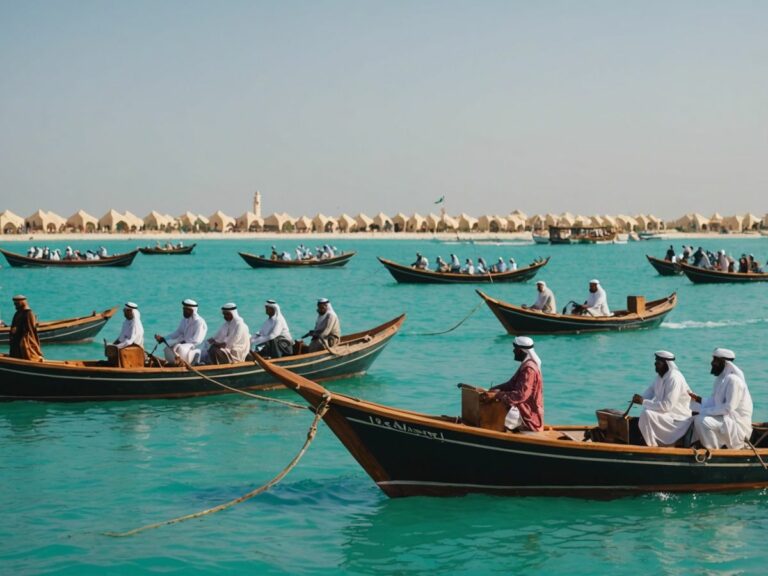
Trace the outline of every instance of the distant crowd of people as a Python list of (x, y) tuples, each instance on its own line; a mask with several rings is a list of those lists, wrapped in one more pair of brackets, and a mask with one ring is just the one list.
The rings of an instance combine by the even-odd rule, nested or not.
[(278, 251), (275, 246), (271, 246), (271, 251), (270, 260), (290, 261), (294, 260), (320, 260), (332, 258), (343, 254), (343, 251), (339, 251), (336, 247), (326, 244), (319, 247), (315, 247), (314, 251), (302, 243), (295, 249), (293, 257), (289, 251)]
[[(463, 264), (456, 254), (450, 254), (450, 262), (446, 262), (441, 256), (436, 256), (434, 272), (447, 273), (453, 273), (485, 275), (491, 273), (498, 273), (517, 270), (518, 266), (514, 258), (510, 257), (508, 263), (501, 257), (493, 264), (489, 266), (483, 257), (478, 257), (476, 266), (471, 258), (466, 258)], [(421, 253), (416, 253), (416, 259), (411, 265), (412, 268), (423, 270), (430, 270), (429, 260)]]
[(36, 259), (51, 260), (57, 261), (60, 260), (93, 260), (108, 257), (108, 251), (103, 245), (96, 250), (87, 250), (83, 252), (79, 250), (74, 250), (69, 246), (67, 246), (63, 255), (60, 249), (51, 249), (47, 246), (43, 247), (35, 246), (31, 246), (27, 251), (27, 257)]
[(714, 253), (699, 246), (694, 252), (693, 246), (682, 246), (682, 252), (678, 255), (671, 244), (665, 255), (665, 260), (672, 262), (679, 262), (702, 268), (726, 272), (751, 273), (763, 273), (764, 270), (755, 259), (753, 254), (742, 254), (737, 260), (733, 257), (726, 254), (725, 250), (720, 250)]

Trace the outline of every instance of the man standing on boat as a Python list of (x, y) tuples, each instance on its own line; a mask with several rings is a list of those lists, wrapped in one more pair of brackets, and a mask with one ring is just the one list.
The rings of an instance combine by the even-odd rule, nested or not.
[(226, 364), (244, 361), (250, 349), (250, 335), (248, 327), (239, 314), (235, 303), (227, 303), (221, 307), (224, 322), (212, 339), (207, 340), (208, 346), (203, 359), (205, 363), (220, 364)]
[(251, 339), (251, 344), (254, 348), (255, 352), (264, 357), (271, 358), (278, 358), (293, 354), (293, 342), (287, 322), (281, 311), (280, 307), (275, 300), (267, 300), (265, 304), (265, 311), (267, 318), (264, 322), (259, 330)]
[(318, 315), (314, 329), (305, 334), (302, 338), (311, 336), (311, 341), (309, 347), (309, 352), (313, 352), (331, 348), (339, 342), (341, 336), (339, 320), (330, 302), (327, 298), (320, 298), (317, 302), (317, 311)]
[(43, 361), (40, 343), (37, 331), (37, 321), (34, 313), (30, 308), (26, 297), (21, 295), (13, 296), (13, 301), (16, 311), (12, 320), (10, 331), (10, 343), (9, 355), (14, 358), (36, 361)]
[(541, 361), (534, 349), (533, 339), (519, 335), (513, 340), (514, 359), (522, 364), (509, 381), (494, 387), (481, 395), (481, 400), (488, 402), (502, 402), (508, 406), (509, 410), (505, 419), (505, 428), (512, 431), (518, 430), (541, 431), (543, 427), (543, 380), (541, 372)]
[(140, 313), (137, 304), (133, 302), (127, 302), (124, 307), (123, 311), (125, 319), (118, 338), (112, 343), (119, 349), (134, 345), (144, 348), (144, 331)]
[(753, 403), (747, 385), (744, 374), (733, 362), (735, 355), (730, 349), (716, 348), (711, 363), (711, 372), (715, 377), (712, 395), (704, 400), (691, 392), (690, 396), (695, 402), (693, 409), (698, 411), (694, 424), (694, 439), (700, 442), (703, 447), (711, 449), (725, 447), (731, 449), (743, 449), (747, 444), (746, 440), (750, 438), (752, 430)]
[(182, 310), (183, 316), (176, 330), (164, 337), (158, 334), (153, 337), (159, 343), (165, 342), (166, 346), (164, 353), (167, 362), (171, 365), (175, 364), (177, 358), (194, 365), (200, 356), (199, 346), (204, 342), (207, 331), (207, 325), (205, 321), (198, 313), (198, 305), (196, 301), (186, 298), (182, 303)]
[(607, 294), (600, 284), (599, 280), (595, 279), (589, 281), (589, 296), (583, 305), (574, 304), (573, 308), (573, 312), (582, 315), (587, 315), (597, 317), (612, 316), (607, 301)]
[(633, 396), (633, 403), (641, 405), (643, 409), (639, 418), (639, 428), (647, 446), (671, 446), (686, 433), (691, 424), (691, 414), (688, 384), (674, 361), (676, 357), (669, 351), (656, 351), (655, 356), (655, 370), (658, 376), (644, 392)]
[[(549, 289), (544, 281), (541, 280), (536, 282), (538, 294), (536, 302), (529, 309), (541, 311), (545, 313), (553, 314), (557, 313), (556, 299), (551, 289)], [(523, 308), (527, 308), (524, 304)]]

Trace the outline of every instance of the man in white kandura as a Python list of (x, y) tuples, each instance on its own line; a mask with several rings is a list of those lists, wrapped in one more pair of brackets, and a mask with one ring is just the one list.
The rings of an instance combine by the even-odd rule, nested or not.
[(205, 321), (198, 313), (198, 305), (195, 300), (187, 299), (182, 302), (182, 310), (183, 316), (176, 330), (164, 337), (156, 333), (154, 337), (158, 343), (165, 342), (166, 346), (164, 353), (166, 360), (169, 364), (175, 364), (178, 358), (190, 364), (198, 363), (201, 353), (199, 347), (203, 342), (207, 333), (207, 325)]
[(131, 345), (135, 345), (144, 348), (144, 331), (139, 310), (137, 304), (133, 302), (127, 302), (124, 307), (123, 311), (125, 319), (118, 337), (113, 343), (119, 350)]
[(244, 361), (250, 349), (250, 336), (248, 327), (244, 321), (239, 315), (236, 304), (228, 303), (221, 307), (224, 322), (212, 339), (207, 340), (208, 345), (203, 355), (203, 362), (214, 364), (224, 364)]
[(548, 288), (545, 282), (540, 280), (536, 282), (538, 294), (536, 302), (528, 308), (535, 310), (539, 310), (545, 313), (553, 314), (557, 313), (556, 300), (554, 294), (551, 289)]
[(265, 304), (265, 311), (267, 318), (264, 322), (259, 330), (251, 339), (251, 344), (255, 352), (262, 356), (272, 358), (278, 358), (293, 354), (293, 342), (286, 319), (282, 314), (280, 307), (275, 300), (267, 300)]
[(339, 320), (330, 302), (327, 298), (320, 298), (317, 302), (317, 311), (318, 315), (314, 329), (305, 334), (302, 338), (311, 336), (311, 341), (309, 347), (309, 352), (313, 352), (323, 350), (327, 347), (331, 348), (339, 342), (341, 336)]
[(699, 441), (704, 448), (715, 449), (725, 446), (730, 449), (740, 449), (746, 447), (752, 431), (752, 423), (753, 405), (744, 374), (733, 362), (735, 355), (733, 351), (722, 348), (714, 349), (710, 372), (715, 376), (712, 395), (705, 399), (692, 393), (690, 395), (694, 402), (692, 409), (699, 412), (694, 421), (694, 440)]
[(607, 294), (600, 284), (599, 280), (595, 279), (589, 281), (589, 294), (587, 299), (583, 305), (574, 305), (573, 312), (577, 314), (599, 317), (612, 315), (608, 306), (607, 299)]
[(686, 434), (692, 422), (688, 384), (674, 361), (676, 357), (669, 351), (656, 351), (655, 356), (655, 369), (657, 376), (648, 388), (641, 394), (633, 395), (633, 402), (642, 406), (642, 411), (639, 418), (639, 428), (647, 446), (671, 446)]

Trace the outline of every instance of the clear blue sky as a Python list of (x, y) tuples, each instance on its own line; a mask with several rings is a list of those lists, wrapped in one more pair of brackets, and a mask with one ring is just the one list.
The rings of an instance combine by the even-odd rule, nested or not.
[(67, 216), (81, 207), (98, 216), (111, 207), (144, 216), (151, 208), (177, 215), (187, 209), (208, 215), (218, 208), (236, 217), (249, 207), (254, 190), (263, 192), (265, 213), (429, 212), (444, 194), (449, 213), (506, 213), (517, 207), (527, 212), (624, 213), (652, 212), (667, 218), (689, 211), (729, 213), (768, 212), (768, 2), (724, 1), (437, 1), (433, 2), (301, 1), (68, 1), (0, 0), (0, 206), (25, 216), (42, 207)]

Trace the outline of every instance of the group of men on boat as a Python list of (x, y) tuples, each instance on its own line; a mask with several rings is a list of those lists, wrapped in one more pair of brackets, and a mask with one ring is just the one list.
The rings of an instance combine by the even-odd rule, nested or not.
[[(656, 376), (645, 392), (633, 395), (632, 404), (642, 405), (642, 411), (636, 422), (642, 437), (642, 443), (648, 446), (672, 446), (679, 445), (717, 449), (721, 448), (738, 449), (748, 447), (752, 429), (753, 404), (744, 373), (734, 362), (735, 354), (731, 349), (718, 348), (713, 351), (710, 372), (715, 378), (711, 395), (705, 398), (694, 393), (676, 364), (674, 354), (667, 351), (656, 351), (654, 364)], [(542, 431), (544, 419), (542, 363), (534, 348), (533, 339), (519, 335), (513, 342), (514, 359), (521, 364), (510, 380), (481, 394), (481, 402), (501, 402), (508, 408), (504, 425), (508, 431)]]
[[(336, 247), (326, 244), (315, 248), (314, 252), (304, 244), (300, 244), (295, 250), (295, 260), (320, 260), (332, 258), (343, 253), (339, 251)], [(284, 251), (278, 252), (275, 246), (271, 246), (270, 260), (292, 261), (294, 259), (288, 251)]]
[[(441, 256), (437, 256), (435, 263), (435, 267), (434, 272), (447, 273), (453, 273), (485, 275), (491, 273), (499, 273), (517, 270), (518, 266), (516, 260), (511, 256), (508, 264), (503, 257), (499, 257), (495, 263), (489, 266), (483, 257), (479, 257), (476, 266), (471, 258), (466, 258), (463, 265), (456, 254), (450, 254), (450, 262), (444, 261)], [(410, 267), (421, 270), (429, 270), (429, 260), (422, 253), (418, 252), (415, 260)]]
[[(608, 305), (607, 294), (597, 278), (589, 281), (589, 290), (587, 298), (583, 304), (572, 303), (572, 314), (585, 315), (596, 317), (602, 317), (611, 316), (612, 314)], [(523, 305), (522, 307), (526, 309), (535, 310), (551, 314), (557, 314), (556, 298), (552, 290), (547, 286), (545, 281), (539, 280), (536, 284), (538, 294), (537, 299), (531, 306)]]
[(27, 252), (27, 257), (36, 259), (57, 261), (62, 260), (93, 260), (108, 257), (108, 253), (106, 247), (102, 246), (95, 251), (89, 250), (83, 252), (79, 250), (73, 250), (71, 246), (67, 246), (63, 255), (60, 249), (51, 249), (47, 246), (43, 247), (37, 246), (31, 246)]
[[(266, 300), (264, 309), (267, 317), (258, 331), (252, 335), (246, 323), (239, 314), (236, 303), (226, 303), (221, 308), (224, 323), (212, 337), (206, 338), (208, 330), (207, 323), (198, 312), (198, 302), (186, 298), (182, 303), (182, 317), (176, 330), (165, 335), (155, 334), (154, 338), (158, 344), (165, 344), (164, 355), (167, 363), (171, 365), (196, 364), (228, 364), (252, 359), (254, 353), (271, 358), (277, 358), (294, 354), (294, 342), (287, 322), (275, 300)], [(42, 362), (43, 358), (37, 330), (37, 322), (25, 296), (20, 295), (12, 298), (16, 309), (10, 331), (10, 357)], [(311, 337), (307, 352), (313, 352), (331, 348), (340, 342), (341, 332), (339, 319), (328, 298), (320, 298), (317, 302), (317, 316), (314, 328), (308, 331), (301, 339)], [(117, 351), (130, 347), (144, 349), (144, 330), (138, 305), (133, 302), (126, 302), (123, 309), (124, 320), (119, 335), (111, 344)]]
[(171, 250), (176, 250), (184, 248), (184, 244), (183, 241), (180, 241), (175, 244), (170, 241), (164, 243), (164, 244), (157, 240), (155, 244), (154, 249)]
[(666, 252), (664, 260), (675, 263), (679, 262), (702, 268), (724, 272), (753, 273), (764, 273), (763, 269), (755, 259), (753, 254), (741, 254), (738, 261), (733, 257), (726, 254), (725, 250), (720, 250), (715, 253), (700, 247), (694, 251), (692, 246), (687, 246), (683, 245), (683, 251), (679, 254), (676, 253), (673, 245), (670, 245)]

